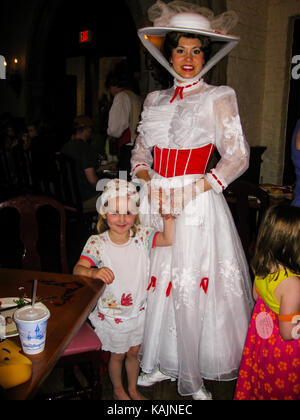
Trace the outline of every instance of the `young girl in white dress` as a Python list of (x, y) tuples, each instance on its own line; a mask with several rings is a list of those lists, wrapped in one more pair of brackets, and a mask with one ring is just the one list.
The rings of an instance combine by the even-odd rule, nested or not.
[[(173, 217), (164, 218), (164, 231), (162, 232), (140, 225), (137, 207), (139, 198), (138, 193), (134, 185), (124, 180), (111, 180), (107, 185), (101, 197), (100, 217), (97, 227), (99, 234), (90, 236), (74, 269), (74, 274), (100, 279), (107, 285), (95, 309), (89, 317), (102, 343), (103, 350), (110, 351), (109, 373), (113, 386), (114, 398), (119, 400), (132, 399), (145, 399), (137, 390), (137, 381), (139, 370), (139, 363), (137, 356), (142, 340), (144, 326), (149, 269), (149, 253), (152, 247), (159, 246), (165, 247), (171, 245), (173, 232)], [(121, 375), (124, 358), (128, 381), (128, 387), (129, 397), (123, 387)]]

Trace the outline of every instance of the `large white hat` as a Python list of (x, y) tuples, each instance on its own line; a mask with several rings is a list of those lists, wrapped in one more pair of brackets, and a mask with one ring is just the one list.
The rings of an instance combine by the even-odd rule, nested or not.
[(240, 39), (239, 37), (227, 34), (228, 29), (237, 24), (237, 16), (235, 12), (226, 12), (216, 17), (210, 9), (200, 7), (194, 4), (176, 0), (166, 4), (160, 0), (159, 0), (148, 10), (149, 18), (154, 22), (153, 26), (139, 29), (138, 34), (143, 44), (158, 62), (162, 65), (178, 80), (186, 81), (172, 68), (160, 49), (160, 38), (164, 37), (169, 32), (174, 32), (193, 33), (209, 37), (213, 41), (223, 42), (224, 46), (215, 54), (211, 58), (204, 66), (200, 73), (193, 80), (189, 78), (189, 81), (197, 80), (207, 72), (236, 46)]

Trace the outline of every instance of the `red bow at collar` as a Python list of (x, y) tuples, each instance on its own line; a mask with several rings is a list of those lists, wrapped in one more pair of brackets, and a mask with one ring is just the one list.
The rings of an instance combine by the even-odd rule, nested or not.
[(199, 80), (191, 84), (184, 86), (176, 86), (176, 89), (174, 94), (171, 100), (170, 99), (170, 103), (174, 103), (173, 102), (179, 94), (180, 99), (183, 99), (183, 90), (187, 88), (189, 88), (196, 85), (200, 82), (201, 78)]

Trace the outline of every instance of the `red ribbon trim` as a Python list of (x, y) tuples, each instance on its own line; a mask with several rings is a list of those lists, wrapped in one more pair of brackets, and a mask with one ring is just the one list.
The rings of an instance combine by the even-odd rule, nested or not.
[(156, 281), (157, 281), (156, 277), (152, 276), (151, 279), (151, 281), (147, 289), (148, 292), (151, 288), (152, 286), (155, 291), (156, 287)]
[(201, 78), (199, 80), (193, 83), (186, 86), (177, 86), (174, 94), (171, 100), (170, 99), (170, 103), (174, 103), (173, 102), (179, 94), (180, 99), (183, 99), (183, 91), (185, 88), (189, 88), (193, 86), (194, 86), (200, 82)]
[(208, 278), (204, 278), (201, 280), (200, 287), (201, 289), (202, 287), (206, 295), (207, 293), (209, 283), (209, 279)]
[(166, 297), (169, 297), (170, 295), (170, 294), (172, 287), (172, 282), (169, 282), (168, 289), (167, 287), (166, 293)]

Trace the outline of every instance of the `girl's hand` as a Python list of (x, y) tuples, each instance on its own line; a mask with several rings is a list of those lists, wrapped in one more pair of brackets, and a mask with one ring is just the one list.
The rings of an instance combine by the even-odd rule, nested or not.
[(114, 280), (114, 274), (109, 268), (105, 267), (98, 269), (93, 269), (92, 276), (92, 278), (98, 279), (102, 280), (105, 284), (111, 284)]
[(165, 220), (174, 219), (172, 220), (176, 219), (176, 215), (168, 214), (163, 214), (162, 216), (164, 220)]

